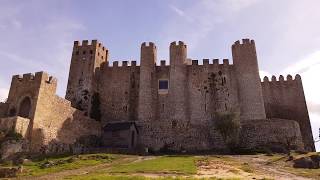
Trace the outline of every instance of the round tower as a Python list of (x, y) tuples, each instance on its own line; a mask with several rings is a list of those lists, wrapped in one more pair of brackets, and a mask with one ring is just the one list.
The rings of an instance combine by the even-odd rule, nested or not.
[(154, 147), (154, 141), (152, 137), (152, 129), (155, 117), (155, 105), (154, 100), (155, 94), (155, 90), (153, 86), (155, 79), (155, 71), (156, 55), (157, 57), (156, 50), (156, 46), (151, 42), (148, 44), (144, 42), (141, 46), (140, 70), (139, 89), (138, 113), (138, 121), (136, 122), (139, 128), (140, 142), (143, 146), (148, 147)]
[(238, 96), (240, 108), (240, 116), (241, 120), (260, 119), (265, 119), (266, 117), (263, 98), (262, 92), (261, 81), (259, 75), (257, 56), (256, 52), (255, 43), (253, 40), (243, 39), (241, 44), (239, 40), (232, 45), (232, 53), (235, 72), (237, 80), (238, 92)]
[(169, 90), (169, 96), (171, 107), (170, 106), (171, 110), (172, 123), (176, 124), (179, 120), (181, 122), (187, 120), (186, 111), (187, 102), (186, 104), (187, 79), (187, 71), (186, 67), (187, 53), (187, 46), (184, 42), (180, 41), (179, 40), (178, 45), (175, 41), (170, 44), (170, 67)]
[(140, 72), (140, 78), (139, 83), (140, 81), (139, 90), (139, 98), (138, 113), (138, 117), (139, 121), (151, 121), (154, 116), (154, 106), (153, 99), (154, 95), (153, 84), (155, 80), (154, 76), (155, 74), (155, 66), (157, 53), (156, 52), (156, 47), (154, 43), (150, 42), (148, 44), (144, 42), (141, 46)]

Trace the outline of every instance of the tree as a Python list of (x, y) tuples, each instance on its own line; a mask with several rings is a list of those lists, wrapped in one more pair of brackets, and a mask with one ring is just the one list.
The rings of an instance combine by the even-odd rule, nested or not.
[(239, 120), (236, 115), (235, 113), (216, 113), (213, 120), (214, 124), (214, 128), (220, 133), (222, 137), (224, 142), (231, 151), (236, 147), (237, 147), (239, 138), (240, 126)]

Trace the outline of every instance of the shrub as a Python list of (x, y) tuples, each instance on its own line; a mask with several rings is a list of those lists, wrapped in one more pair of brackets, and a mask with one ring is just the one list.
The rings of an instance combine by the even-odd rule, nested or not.
[(235, 113), (216, 113), (214, 117), (214, 127), (221, 135), (225, 144), (226, 144), (229, 149), (229, 150), (234, 151), (238, 146), (239, 135), (240, 129), (240, 125), (238, 117), (237, 119)]

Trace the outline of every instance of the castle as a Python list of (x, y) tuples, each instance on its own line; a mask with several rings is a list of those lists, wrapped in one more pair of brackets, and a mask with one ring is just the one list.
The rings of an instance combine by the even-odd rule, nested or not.
[(175, 150), (198, 151), (220, 149), (226, 147), (219, 133), (212, 127), (216, 113), (238, 113), (241, 126), (241, 145), (250, 148), (280, 144), (283, 139), (292, 138), (296, 148), (311, 151), (315, 150), (309, 117), (302, 85), (301, 77), (297, 75), (293, 78), (290, 74), (285, 79), (282, 75), (277, 79), (274, 75), (270, 80), (266, 76), (261, 83), (259, 75), (258, 62), (254, 40), (245, 39), (236, 42), (232, 46), (233, 65), (225, 58), (221, 64), (218, 59), (204, 59), (202, 63), (187, 58), (187, 45), (183, 42), (171, 42), (170, 47), (170, 66), (163, 60), (157, 66), (157, 47), (153, 42), (141, 44), (141, 53), (140, 66), (134, 61), (122, 61), (121, 65), (115, 60), (111, 66), (108, 61), (109, 51), (98, 40), (74, 42), (66, 95), (64, 99), (56, 95), (57, 80), (43, 72), (13, 76), (9, 95), (6, 102), (0, 104), (0, 130), (14, 129), (30, 141), (30, 149), (35, 152), (44, 150), (48, 152), (69, 151), (81, 138), (93, 136), (101, 138), (104, 147), (118, 147), (125, 148), (148, 147), (157, 150), (166, 147)]

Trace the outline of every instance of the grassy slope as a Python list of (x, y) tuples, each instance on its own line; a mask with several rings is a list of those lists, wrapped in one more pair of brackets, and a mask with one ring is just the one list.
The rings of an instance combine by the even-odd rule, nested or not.
[[(73, 179), (77, 180), (88, 179), (113, 179), (144, 180), (153, 179), (148, 177), (136, 176), (128, 176), (131, 174), (140, 173), (171, 174), (175, 174), (176, 176), (181, 175), (185, 175), (183, 176), (195, 174), (197, 171), (196, 166), (196, 162), (199, 158), (192, 156), (162, 156), (160, 157), (155, 157), (151, 159), (143, 160), (139, 160), (123, 164), (116, 164), (109, 169), (103, 171), (97, 172), (83, 176), (72, 176), (66, 179)], [(182, 177), (166, 177), (161, 179), (187, 179)], [(215, 179), (214, 177), (210, 179)]]
[[(48, 174), (65, 170), (77, 169), (82, 167), (98, 165), (99, 164), (105, 163), (109, 163), (118, 158), (119, 156), (115, 155), (105, 154), (92, 154), (88, 155), (73, 156), (61, 157), (57, 157), (59, 158), (54, 157), (41, 160), (37, 160), (30, 162), (28, 162), (23, 165), (24, 169), (24, 173), (20, 174), (22, 176), (36, 176)], [(42, 168), (41, 165), (47, 161), (54, 162), (64, 162), (62, 163), (58, 164), (48, 168)]]
[(134, 162), (127, 164), (121, 164), (114, 166), (109, 170), (107, 170), (107, 172), (112, 173), (166, 173), (187, 174), (195, 174), (197, 170), (196, 167), (195, 162), (198, 158), (193, 157), (195, 156), (163, 156), (161, 157), (157, 157), (153, 159), (135, 162)]

